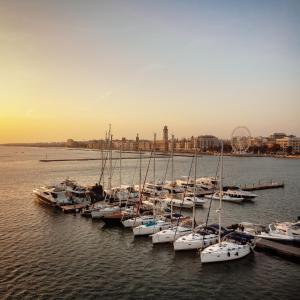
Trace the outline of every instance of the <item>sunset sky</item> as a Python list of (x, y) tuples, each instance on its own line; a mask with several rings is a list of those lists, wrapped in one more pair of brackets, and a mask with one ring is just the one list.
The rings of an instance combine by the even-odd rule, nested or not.
[(196, 1), (134, 1), (128, 0), (86, 1), (0, 0), (0, 143), (13, 142), (59, 141), (69, 138), (84, 140), (103, 137), (110, 122), (115, 137), (134, 138), (138, 132), (141, 138), (151, 138), (156, 131), (160, 139), (163, 126), (168, 125), (169, 131), (179, 137), (204, 134), (213, 134), (220, 137), (229, 137), (233, 128), (239, 125), (246, 125), (254, 136), (265, 135), (280, 131), (300, 136), (300, 1), (276, 0)]

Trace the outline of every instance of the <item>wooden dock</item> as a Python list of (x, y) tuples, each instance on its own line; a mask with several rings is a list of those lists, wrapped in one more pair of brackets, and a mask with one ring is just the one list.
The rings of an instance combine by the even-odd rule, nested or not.
[(262, 238), (261, 238), (257, 240), (255, 249), (258, 250), (266, 251), (277, 254), (277, 255), (300, 261), (300, 247), (290, 244), (285, 244), (269, 240)]
[(261, 183), (259, 182), (256, 184), (240, 185), (240, 188), (243, 190), (248, 191), (261, 190), (277, 188), (284, 188), (284, 182), (277, 182)]
[(79, 210), (85, 207), (86, 207), (87, 204), (71, 204), (73, 205), (68, 205), (60, 206), (60, 207), (64, 213), (69, 213), (76, 212), (76, 210)]

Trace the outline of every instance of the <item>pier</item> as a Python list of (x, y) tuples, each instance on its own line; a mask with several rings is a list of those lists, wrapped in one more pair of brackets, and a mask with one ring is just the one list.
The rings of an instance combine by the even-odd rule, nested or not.
[(300, 247), (295, 246), (291, 244), (285, 244), (265, 239), (261, 238), (257, 240), (255, 249), (269, 252), (274, 253), (280, 256), (284, 256), (284, 257), (300, 261)]
[(71, 205), (66, 205), (60, 206), (60, 207), (64, 213), (69, 213), (76, 212), (76, 210), (79, 210), (87, 206), (87, 204), (73, 204)]
[(284, 182), (272, 182), (272, 181), (269, 183), (262, 183), (258, 182), (257, 184), (240, 185), (240, 188), (245, 191), (250, 191), (261, 190), (277, 188), (284, 188)]

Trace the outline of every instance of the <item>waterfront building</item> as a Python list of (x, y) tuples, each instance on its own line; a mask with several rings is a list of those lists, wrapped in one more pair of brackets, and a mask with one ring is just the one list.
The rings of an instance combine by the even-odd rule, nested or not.
[(274, 140), (281, 139), (287, 136), (286, 134), (281, 132), (282, 133), (274, 133), (270, 135), (270, 138)]
[(197, 146), (201, 151), (212, 150), (217, 147), (219, 146), (219, 139), (216, 137), (212, 135), (200, 135), (202, 136), (198, 136), (197, 141)]
[(295, 153), (299, 153), (300, 151), (300, 138), (298, 137), (290, 136), (286, 137), (288, 136), (276, 140), (276, 143), (280, 145), (280, 146), (285, 152), (290, 146), (291, 151)]

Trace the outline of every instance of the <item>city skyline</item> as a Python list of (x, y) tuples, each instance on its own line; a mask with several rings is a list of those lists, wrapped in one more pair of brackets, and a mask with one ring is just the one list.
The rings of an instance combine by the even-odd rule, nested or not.
[(211, 134), (221, 138), (229, 138), (233, 129), (240, 125), (249, 127), (253, 136), (266, 136), (279, 131), (300, 136), (300, 124), (298, 120), (300, 88), (300, 21), (300, 1), (253, 1), (249, 2), (233, 1), (166, 1), (162, 2), (142, 1), (32, 1), (0, 1), (0, 59), (1, 63), (0, 116), (0, 143), (21, 142), (40, 142), (63, 141), (71, 137), (75, 140), (88, 140), (104, 136), (110, 122), (113, 127), (114, 138), (133, 137), (139, 132), (142, 139), (152, 139), (154, 132), (161, 133), (161, 125), (168, 124), (169, 132), (179, 137)]

